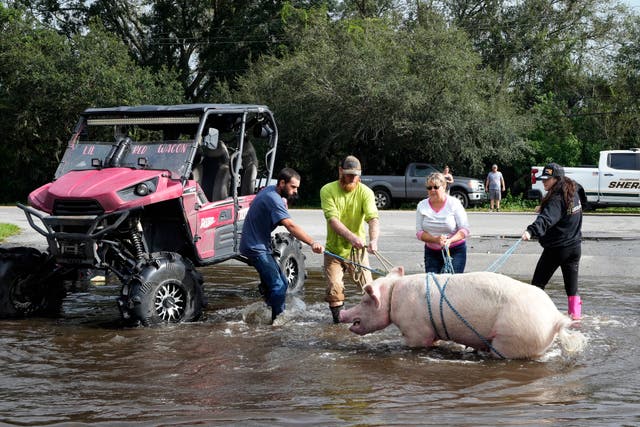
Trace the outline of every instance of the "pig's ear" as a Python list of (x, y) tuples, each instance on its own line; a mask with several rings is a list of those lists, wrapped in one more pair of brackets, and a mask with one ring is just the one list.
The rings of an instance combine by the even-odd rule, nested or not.
[(380, 299), (373, 287), (374, 286), (369, 285), (365, 285), (364, 290), (374, 302), (377, 310), (380, 307), (381, 303), (380, 304)]
[(399, 276), (404, 276), (404, 267), (402, 266), (396, 266), (398, 267), (394, 267), (391, 271), (391, 273), (394, 273)]

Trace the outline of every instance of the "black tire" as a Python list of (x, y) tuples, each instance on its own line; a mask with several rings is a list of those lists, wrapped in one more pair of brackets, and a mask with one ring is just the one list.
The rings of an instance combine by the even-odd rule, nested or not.
[(594, 211), (596, 210), (596, 206), (587, 201), (587, 198), (583, 188), (580, 186), (578, 186), (578, 193), (582, 207), (583, 211)]
[(25, 247), (17, 247), (8, 249), (0, 248), (0, 318), (18, 318), (34, 316), (54, 317), (60, 314), (62, 302), (66, 294), (63, 271), (56, 267), (54, 260), (45, 253), (33, 248)]
[(302, 252), (302, 244), (289, 233), (278, 233), (272, 237), (272, 245), (274, 258), (279, 264), (287, 279), (288, 283), (287, 294), (296, 294), (302, 292), (304, 288), (304, 283), (306, 278), (305, 261), (305, 256)]
[(392, 199), (390, 193), (386, 189), (382, 188), (374, 188), (374, 193), (375, 201), (377, 208), (381, 210), (388, 209), (392, 206)]
[(467, 193), (462, 190), (458, 189), (455, 189), (451, 190), (450, 195), (456, 198), (460, 201), (462, 205), (465, 209), (469, 207), (469, 199), (467, 195)]
[(203, 308), (206, 304), (203, 289), (203, 280), (201, 274), (197, 272), (189, 260), (175, 253), (164, 252), (152, 254), (151, 260), (140, 267), (138, 272), (122, 289), (119, 305), (124, 319), (130, 321), (138, 322), (144, 326), (195, 321), (200, 318)]

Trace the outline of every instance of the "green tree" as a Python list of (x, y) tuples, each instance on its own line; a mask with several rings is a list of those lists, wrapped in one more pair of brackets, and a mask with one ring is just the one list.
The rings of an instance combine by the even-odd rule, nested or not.
[(4, 161), (0, 165), (0, 172), (4, 179), (3, 202), (23, 200), (28, 192), (51, 179), (59, 158), (79, 112), (90, 106), (99, 106), (144, 103), (176, 103), (181, 101), (181, 91), (175, 75), (167, 72), (152, 73), (136, 65), (129, 56), (124, 45), (97, 25), (92, 26), (87, 34), (69, 39), (43, 26), (18, 9), (0, 7), (0, 27), (4, 36), (0, 39), (0, 131), (4, 139), (0, 152)]
[(634, 139), (638, 129), (631, 128), (628, 104), (633, 99), (628, 91), (613, 87), (615, 78), (611, 73), (611, 56), (622, 43), (622, 54), (630, 33), (617, 30), (629, 12), (617, 2), (606, 0), (528, 0), (517, 2), (502, 0), (479, 2), (472, 0), (433, 0), (433, 4), (455, 25), (465, 30), (470, 36), (475, 48), (482, 56), (484, 65), (496, 71), (500, 77), (501, 84), (511, 88), (521, 109), (531, 116), (536, 123), (535, 131), (530, 135), (535, 152), (531, 162), (538, 163), (552, 160), (569, 165), (593, 163), (600, 149), (619, 147), (625, 139)]
[(572, 133), (573, 125), (571, 118), (567, 117), (554, 101), (553, 93), (544, 97), (534, 106), (533, 111), (536, 118), (535, 129), (530, 135), (530, 140), (535, 150), (536, 155), (533, 158), (531, 163), (541, 165), (551, 162), (555, 162), (567, 166), (573, 166), (581, 162), (581, 147), (577, 137)]
[(622, 30), (624, 38), (613, 62), (614, 78), (610, 89), (607, 93), (608, 98), (612, 99), (612, 111), (616, 120), (616, 128), (612, 131), (617, 137), (611, 145), (612, 148), (625, 148), (640, 147), (640, 16), (634, 15), (626, 20)]
[(463, 32), (450, 29), (434, 14), (429, 24), (410, 27), (385, 20), (376, 19), (328, 21), (320, 14), (302, 26), (295, 27), (299, 41), (294, 52), (282, 58), (266, 57), (247, 74), (239, 79), (238, 100), (268, 103), (277, 112), (286, 156), (280, 156), (287, 164), (304, 171), (307, 191), (313, 193), (327, 178), (327, 170), (334, 176), (339, 159), (350, 152), (359, 156), (367, 173), (387, 172), (404, 168), (407, 162), (422, 160), (450, 164), (457, 170), (480, 174), (486, 163), (496, 158), (513, 159), (519, 157), (526, 146), (519, 136), (525, 123), (516, 113), (507, 93), (496, 87), (494, 74), (479, 69), (480, 58), (475, 54)]
[(287, 49), (292, 42), (284, 36), (281, 9), (293, 6), (304, 9), (322, 5), (335, 10), (334, 1), (320, 0), (244, 0), (196, 0), (185, 2), (160, 0), (17, 0), (17, 3), (25, 5), (37, 15), (40, 21), (51, 25), (69, 37), (83, 32), (93, 18), (100, 18), (107, 30), (115, 35), (129, 48), (129, 52), (139, 65), (159, 71), (166, 67), (176, 72), (183, 86), (185, 99), (196, 102), (217, 98), (219, 85), (234, 86), (236, 77), (247, 71), (251, 62), (263, 54), (276, 54)]

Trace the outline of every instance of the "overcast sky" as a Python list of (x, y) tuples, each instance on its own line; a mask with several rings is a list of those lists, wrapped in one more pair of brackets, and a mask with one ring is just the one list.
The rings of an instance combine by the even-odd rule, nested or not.
[(630, 5), (634, 10), (635, 12), (640, 13), (640, 0), (626, 0), (626, 3)]

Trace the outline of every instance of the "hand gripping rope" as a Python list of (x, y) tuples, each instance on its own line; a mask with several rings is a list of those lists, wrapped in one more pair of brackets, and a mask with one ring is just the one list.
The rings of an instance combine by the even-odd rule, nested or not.
[(444, 263), (443, 267), (441, 271), (442, 274), (447, 274), (445, 273), (453, 274), (455, 273), (454, 268), (452, 262), (452, 258), (450, 255), (449, 245), (445, 245), (447, 246), (443, 247), (441, 251), (442, 253)]

